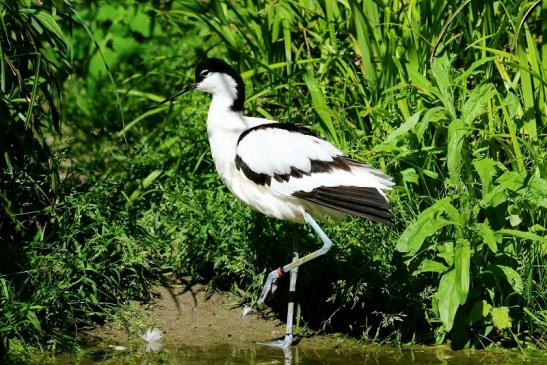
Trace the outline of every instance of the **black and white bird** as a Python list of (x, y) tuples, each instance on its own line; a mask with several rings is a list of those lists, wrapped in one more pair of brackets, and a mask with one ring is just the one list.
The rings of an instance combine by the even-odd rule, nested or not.
[[(346, 156), (338, 149), (303, 126), (247, 116), (243, 114), (245, 91), (243, 79), (236, 70), (220, 59), (207, 58), (197, 64), (195, 72), (195, 82), (184, 88), (173, 96), (150, 107), (156, 107), (194, 89), (212, 94), (207, 120), (207, 133), (215, 166), (223, 182), (238, 199), (253, 209), (271, 217), (302, 223), (309, 223), (324, 243), (322, 248), (273, 271), (269, 274), (258, 302), (263, 302), (277, 279), (287, 272), (291, 273), (291, 290), (294, 291), (298, 266), (327, 252), (333, 244), (313, 218), (321, 219), (327, 216), (338, 218), (348, 214), (354, 215), (391, 226), (390, 207), (384, 191), (394, 185), (390, 177), (377, 169)], [(269, 345), (286, 348), (292, 343), (292, 304), (290, 302), (287, 323), (287, 333), (284, 340)]]

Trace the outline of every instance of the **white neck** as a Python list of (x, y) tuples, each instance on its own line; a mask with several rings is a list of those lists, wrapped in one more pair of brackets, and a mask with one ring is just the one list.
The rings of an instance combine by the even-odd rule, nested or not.
[(223, 92), (216, 92), (213, 96), (209, 109), (207, 124), (208, 137), (215, 166), (223, 181), (229, 180), (234, 168), (235, 155), (238, 138), (242, 132), (250, 127), (246, 119), (241, 112), (236, 112), (231, 109), (233, 102), (233, 97)]
[(210, 133), (214, 133), (221, 130), (226, 131), (237, 131), (240, 133), (249, 127), (246, 122), (242, 112), (233, 111), (231, 108), (234, 102), (233, 96), (223, 92), (218, 92), (213, 95), (208, 114), (207, 124), (208, 132)]

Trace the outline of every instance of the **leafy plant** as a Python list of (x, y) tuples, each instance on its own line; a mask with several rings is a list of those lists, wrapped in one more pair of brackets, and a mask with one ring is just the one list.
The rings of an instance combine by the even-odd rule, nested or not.
[[(205, 127), (207, 95), (191, 94), (171, 105), (144, 112), (144, 106), (160, 100), (193, 78), (193, 64), (205, 54), (224, 58), (240, 68), (248, 86), (247, 113), (287, 122), (303, 122), (352, 156), (374, 165), (394, 176), (398, 186), (389, 193), (397, 225), (391, 230), (358, 219), (324, 227), (336, 243), (331, 255), (305, 266), (299, 274), (299, 324), (323, 331), (339, 331), (374, 342), (451, 342), (453, 347), (532, 344), (546, 346), (546, 161), (545, 122), (546, 88), (539, 2), (419, 1), (232, 2), (179, 0), (174, 2), (134, 1), (122, 3), (73, 1), (36, 5), (26, 1), (1, 3), (1, 111), (6, 129), (1, 146), (5, 165), (0, 165), (1, 226), (3, 255), (0, 270), (0, 338), (17, 337), (52, 348), (69, 340), (80, 325), (99, 322), (127, 298), (149, 298), (152, 283), (182, 278), (209, 282), (211, 287), (240, 293), (243, 302), (254, 300), (265, 272), (292, 258), (293, 234), (298, 234), (301, 254), (318, 246), (312, 233), (254, 214), (234, 199), (219, 181), (208, 152)], [(286, 292), (282, 287), (270, 305), (284, 317)]]
[(28, 254), (28, 247), (49, 233), (53, 212), (61, 187), (57, 158), (51, 148), (50, 140), (59, 132), (62, 110), (61, 84), (68, 75), (67, 39), (58, 24), (54, 6), (49, 2), (39, 7), (31, 6), (30, 1), (13, 1), (0, 3), (0, 116), (2, 127), (0, 138), (0, 152), (2, 159), (0, 166), (0, 251), (0, 325), (0, 338), (2, 345), (7, 347), (7, 340), (22, 327), (30, 327), (40, 332), (40, 326), (31, 303), (27, 301), (29, 294), (24, 285), (31, 259)]

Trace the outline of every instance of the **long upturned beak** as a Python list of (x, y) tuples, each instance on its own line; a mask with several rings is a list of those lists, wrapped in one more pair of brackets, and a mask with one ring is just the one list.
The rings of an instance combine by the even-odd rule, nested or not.
[(193, 83), (189, 85), (180, 90), (179, 92), (172, 96), (160, 102), (146, 107), (146, 109), (151, 109), (159, 106), (165, 103), (172, 101), (181, 95), (190, 91), (196, 88), (198, 84), (199, 83)]

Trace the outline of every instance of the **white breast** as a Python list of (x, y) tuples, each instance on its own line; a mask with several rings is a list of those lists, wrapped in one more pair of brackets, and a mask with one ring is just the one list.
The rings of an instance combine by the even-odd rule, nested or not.
[(238, 199), (253, 209), (271, 217), (302, 222), (303, 209), (296, 199), (273, 195), (270, 189), (252, 182), (235, 166), (236, 149), (239, 137), (244, 131), (258, 125), (273, 122), (259, 118), (246, 117), (239, 113), (233, 112), (221, 107), (221, 101), (213, 98), (208, 116), (207, 125), (208, 137), (215, 167), (223, 182)]

